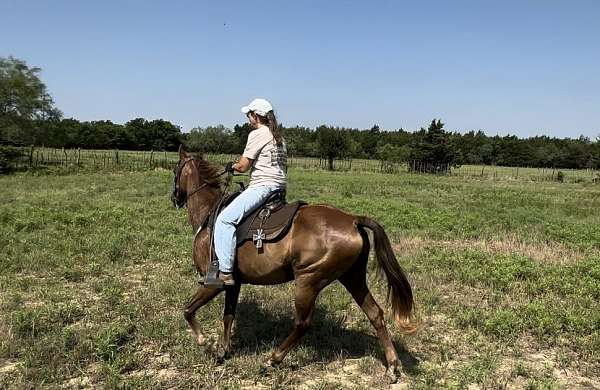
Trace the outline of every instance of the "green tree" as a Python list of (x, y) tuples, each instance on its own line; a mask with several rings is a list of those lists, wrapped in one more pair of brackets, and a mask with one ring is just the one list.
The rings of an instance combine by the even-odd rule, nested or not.
[(349, 139), (346, 133), (338, 128), (335, 128), (322, 125), (316, 129), (318, 149), (320, 157), (328, 159), (328, 170), (334, 170), (333, 162), (335, 158), (342, 158), (347, 157), (350, 147)]
[(187, 146), (189, 150), (196, 151), (203, 153), (241, 153), (241, 150), (237, 150), (239, 145), (233, 133), (222, 125), (204, 127), (203, 128), (199, 127), (192, 129), (188, 137)]
[(591, 164), (593, 169), (600, 169), (600, 134), (596, 139), (596, 141), (593, 146), (592, 153), (592, 159), (591, 157), (592, 164)]
[(423, 170), (433, 173), (440, 171), (455, 163), (456, 155), (449, 141), (449, 134), (445, 132), (443, 123), (439, 120), (433, 119), (426, 132), (422, 128), (420, 134), (421, 141), (416, 143), (412, 149), (411, 158), (425, 164)]
[(35, 67), (30, 68), (24, 61), (11, 57), (5, 58), (0, 56), (0, 139), (21, 143), (36, 143), (37, 138), (36, 129), (37, 131), (36, 121), (60, 118), (61, 112), (54, 107), (54, 103), (45, 85), (38, 76), (42, 69)]
[(363, 137), (362, 148), (367, 158), (376, 158), (377, 154), (378, 143), (380, 139), (381, 135), (380, 129), (378, 125), (374, 125), (370, 130), (363, 132)]
[(152, 150), (168, 151), (167, 150), (173, 151), (177, 150), (181, 141), (181, 131), (179, 127), (166, 120), (161, 119), (157, 119), (147, 123), (148, 131), (150, 133), (151, 145)]

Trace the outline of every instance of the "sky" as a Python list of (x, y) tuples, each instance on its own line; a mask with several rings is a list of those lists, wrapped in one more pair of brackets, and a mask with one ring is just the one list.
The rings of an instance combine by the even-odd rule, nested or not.
[(311, 127), (323, 124), (363, 129), (378, 124), (383, 130), (425, 128), (433, 118), (440, 118), (448, 130), (463, 132), (480, 129), (491, 135), (515, 134), (520, 137), (543, 135), (574, 138), (583, 135), (593, 139), (600, 135), (600, 1), (507, 0), (399, 1), (140, 1), (48, 1), (0, 0), (0, 57), (13, 56), (42, 69), (41, 77), (64, 116), (85, 120), (107, 119), (120, 124), (137, 117), (169, 120), (188, 132), (192, 127), (222, 124), (228, 127), (246, 121), (239, 108), (258, 96), (270, 100), (281, 123)]

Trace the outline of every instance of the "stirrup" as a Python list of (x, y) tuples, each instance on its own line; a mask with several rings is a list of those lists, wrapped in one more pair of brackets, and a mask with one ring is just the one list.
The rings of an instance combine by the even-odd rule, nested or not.
[(210, 263), (210, 264), (207, 272), (205, 276), (203, 285), (208, 288), (212, 288), (219, 289), (224, 288), (224, 282), (218, 278), (219, 269), (217, 260)]

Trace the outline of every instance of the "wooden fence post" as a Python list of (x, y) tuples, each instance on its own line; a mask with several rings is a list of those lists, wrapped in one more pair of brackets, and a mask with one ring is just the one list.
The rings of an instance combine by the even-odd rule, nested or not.
[(34, 147), (33, 143), (30, 147), (29, 158), (29, 167), (31, 168), (33, 164), (33, 157)]

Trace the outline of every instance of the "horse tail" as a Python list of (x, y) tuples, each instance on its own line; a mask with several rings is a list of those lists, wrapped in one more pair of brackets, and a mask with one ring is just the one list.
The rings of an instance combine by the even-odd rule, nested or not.
[(392, 249), (389, 239), (383, 228), (379, 223), (372, 219), (364, 216), (357, 216), (357, 227), (366, 227), (373, 231), (375, 252), (378, 264), (378, 275), (385, 274), (387, 281), (387, 302), (391, 303), (392, 311), (395, 320), (404, 333), (412, 333), (417, 329), (416, 325), (411, 321), (414, 303), (412, 289), (408, 280), (403, 270), (399, 264)]

